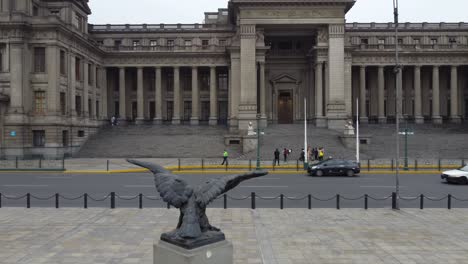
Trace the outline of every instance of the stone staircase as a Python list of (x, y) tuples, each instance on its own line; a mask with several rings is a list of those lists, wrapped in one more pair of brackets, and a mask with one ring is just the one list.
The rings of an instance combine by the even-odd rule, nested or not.
[[(222, 126), (158, 126), (144, 125), (140, 126), (131, 125), (103, 128), (98, 134), (89, 139), (76, 157), (89, 158), (122, 158), (127, 157), (144, 158), (220, 158), (225, 148), (229, 151), (231, 159), (243, 160), (256, 159), (256, 150), (245, 154), (241, 154), (241, 146), (224, 147), (224, 135), (229, 133), (227, 128)], [(408, 139), (409, 157), (421, 159), (453, 159), (468, 158), (468, 125), (446, 125), (442, 126), (424, 125), (410, 125), (410, 129), (416, 133)], [(303, 125), (270, 125), (264, 131), (265, 135), (261, 136), (261, 160), (272, 160), (274, 151), (277, 147), (281, 153), (283, 148), (293, 149), (290, 160), (298, 159), (304, 143)], [(361, 127), (361, 133), (373, 136), (367, 150), (361, 152), (361, 159), (390, 159), (395, 156), (395, 125), (367, 125)], [(308, 125), (308, 145), (315, 147), (324, 147), (326, 156), (337, 158), (355, 159), (355, 151), (344, 147), (340, 141), (339, 136), (343, 133)], [(401, 156), (404, 152), (404, 137), (401, 135)]]

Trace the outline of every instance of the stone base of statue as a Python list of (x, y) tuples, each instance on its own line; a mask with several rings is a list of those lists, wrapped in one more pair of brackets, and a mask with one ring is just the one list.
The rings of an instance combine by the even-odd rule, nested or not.
[[(351, 149), (356, 149), (356, 135), (341, 135), (343, 136), (339, 136), (341, 142), (346, 148)], [(359, 137), (360, 147), (361, 150), (367, 150), (369, 145), (371, 144), (372, 135), (362, 135), (362, 133)]]
[(257, 135), (244, 135), (242, 139), (242, 152), (245, 154), (253, 151), (257, 149), (258, 140)]
[(154, 244), (153, 253), (153, 263), (156, 264), (233, 264), (233, 247), (231, 243), (225, 240), (193, 249), (186, 249), (166, 242), (162, 240)]

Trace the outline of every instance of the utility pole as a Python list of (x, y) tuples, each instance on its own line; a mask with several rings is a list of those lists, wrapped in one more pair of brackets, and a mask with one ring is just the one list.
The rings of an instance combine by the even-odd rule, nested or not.
[(401, 100), (400, 89), (401, 89), (399, 80), (401, 72), (401, 67), (399, 59), (398, 41), (398, 25), (399, 21), (398, 16), (399, 16), (398, 9), (398, 0), (393, 0), (394, 15), (395, 33), (395, 66), (394, 73), (395, 71), (396, 95), (396, 173), (395, 177), (396, 185), (396, 200), (395, 209), (398, 210), (400, 209), (399, 202), (399, 194), (400, 188), (399, 184), (400, 162), (400, 141), (399, 137), (400, 127), (400, 117), (401, 113), (400, 112)]

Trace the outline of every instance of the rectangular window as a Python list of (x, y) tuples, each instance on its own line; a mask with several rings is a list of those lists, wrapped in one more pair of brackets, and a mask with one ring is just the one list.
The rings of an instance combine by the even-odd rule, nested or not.
[(281, 50), (292, 50), (293, 48), (293, 46), (292, 41), (282, 41), (278, 43), (278, 48)]
[(186, 47), (188, 47), (192, 46), (192, 41), (190, 40), (185, 40), (185, 42), (184, 42)]
[(82, 77), (81, 74), (81, 59), (77, 57), (76, 56), (75, 63), (75, 76), (76, 80), (80, 81)]
[(456, 37), (449, 37), (449, 43), (453, 44), (457, 43)]
[(66, 54), (65, 51), (61, 50), (60, 53), (60, 74), (62, 75), (66, 75), (66, 56), (65, 58)]
[(167, 42), (167, 46), (172, 47), (174, 46), (174, 40), (168, 40)]
[(75, 17), (76, 21), (76, 25), (79, 31), (82, 32), (83, 32), (83, 26), (84, 28), (83, 21), (83, 17), (78, 14), (76, 14)]
[(149, 112), (150, 118), (152, 121), (155, 117), (155, 101), (150, 101), (149, 104)]
[(367, 45), (368, 43), (368, 39), (366, 38), (362, 38), (361, 40), (361, 44)]
[(226, 40), (219, 40), (219, 46), (226, 46)]
[(418, 38), (413, 38), (413, 42), (414, 44), (419, 45), (420, 43), (420, 39)]
[(140, 48), (140, 41), (138, 40), (133, 40), (132, 42), (133, 50), (139, 50)]
[(209, 40), (205, 39), (203, 40), (202, 41), (202, 49), (207, 49), (209, 45)]
[(35, 48), (34, 49), (34, 72), (39, 73), (45, 73), (45, 48), (43, 47), (37, 47)]
[(96, 86), (96, 88), (100, 88), (101, 84), (101, 80), (100, 69), (96, 67), (95, 70)]
[(203, 91), (209, 91), (210, 87), (210, 73), (205, 71), (201, 71), (203, 72), (200, 72), (200, 90)]
[(59, 15), (60, 14), (60, 10), (50, 10), (50, 14), (53, 15)]
[(166, 104), (166, 121), (171, 121), (173, 117), (173, 102), (171, 101), (167, 101)]
[(431, 44), (434, 45), (438, 43), (438, 39), (436, 38), (432, 38), (431, 40)]
[(227, 91), (228, 89), (228, 74), (226, 73), (220, 73), (218, 76), (218, 89), (221, 91)]
[(122, 45), (122, 40), (115, 40), (114, 42), (114, 46), (118, 47)]
[(381, 45), (385, 44), (385, 39), (379, 39), (378, 42), (379, 45)]
[(158, 45), (158, 41), (156, 40), (150, 40), (150, 46), (152, 47), (156, 47)]
[(38, 16), (39, 14), (39, 8), (38, 7), (34, 5), (33, 8), (33, 16)]
[(85, 137), (85, 131), (81, 130), (79, 130), (77, 134), (78, 137)]
[(45, 145), (45, 130), (33, 130), (33, 146), (36, 147), (44, 147)]
[(97, 99), (96, 104), (95, 108), (96, 107), (95, 109), (96, 113), (96, 118), (99, 118), (100, 114), (100, 103)]
[(67, 130), (63, 130), (62, 133), (62, 143), (63, 147), (68, 147), (69, 143), (68, 131)]
[(201, 104), (201, 113), (200, 120), (204, 121), (208, 121), (209, 120), (210, 110), (210, 102), (208, 101), (202, 101)]
[(60, 107), (61, 113), (62, 115), (66, 115), (66, 93), (64, 92), (60, 92)]
[(167, 74), (166, 83), (166, 90), (172, 92), (174, 88), (174, 77), (173, 73), (169, 73)]
[(184, 101), (184, 105), (183, 120), (185, 121), (189, 121), (191, 117), (192, 111), (192, 102), (190, 101)]
[(401, 38), (398, 39), (398, 44), (402, 45), (403, 43), (403, 39)]
[(46, 106), (46, 92), (44, 91), (35, 91), (34, 94), (34, 110), (35, 114), (45, 114)]
[(92, 65), (90, 64), (88, 64), (88, 84), (91, 85), (93, 84), (93, 78), (94, 80), (92, 73), (93, 72), (92, 69)]
[(91, 118), (92, 116), (92, 100), (90, 99), (88, 99), (88, 117)]
[(98, 39), (97, 44), (100, 46), (104, 45), (104, 41), (100, 40), (99, 41)]
[(4, 70), (3, 63), (5, 48), (3, 44), (0, 44), (0, 72), (3, 72)]
[(81, 96), (75, 96), (75, 102), (76, 106), (75, 107), (77, 116), (80, 117), (82, 116), (82, 107)]

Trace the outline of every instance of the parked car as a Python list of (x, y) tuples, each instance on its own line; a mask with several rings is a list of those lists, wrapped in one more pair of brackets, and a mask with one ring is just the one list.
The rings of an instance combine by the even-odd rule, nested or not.
[(355, 176), (360, 173), (360, 164), (355, 161), (342, 160), (334, 159), (330, 159), (318, 163), (310, 165), (308, 169), (309, 176), (316, 176), (320, 177), (326, 175), (342, 175), (351, 177)]
[(449, 183), (454, 183), (467, 185), (468, 183), (468, 166), (467, 166), (454, 170), (446, 171), (445, 170), (441, 176), (442, 179), (447, 181)]

